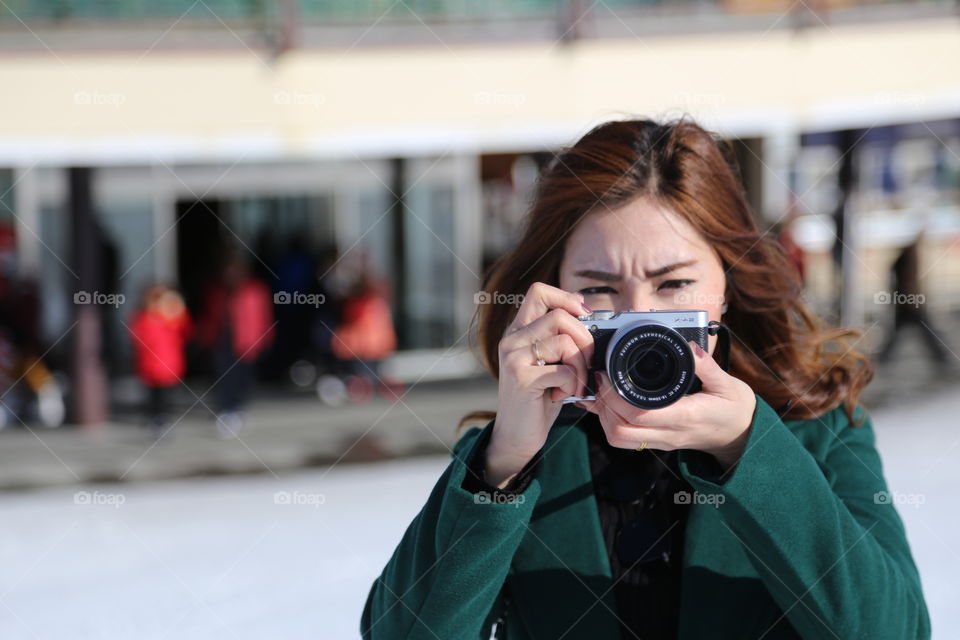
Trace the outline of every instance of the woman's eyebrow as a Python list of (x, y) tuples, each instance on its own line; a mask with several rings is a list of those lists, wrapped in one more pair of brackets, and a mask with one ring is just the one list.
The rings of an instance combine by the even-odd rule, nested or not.
[[(596, 270), (581, 270), (574, 272), (574, 276), (609, 282), (616, 282), (622, 279), (621, 275), (614, 273)], [(695, 264), (697, 260), (690, 260), (670, 264), (651, 270), (646, 270), (644, 275), (648, 278), (652, 278), (667, 274), (675, 270)]]
[(610, 282), (615, 282), (621, 280), (621, 275), (613, 273), (595, 270), (581, 270), (576, 272), (572, 275), (591, 279)]
[(648, 278), (652, 278), (660, 276), (675, 270), (695, 264), (697, 260), (689, 260), (670, 264), (650, 271), (645, 271), (645, 276)]

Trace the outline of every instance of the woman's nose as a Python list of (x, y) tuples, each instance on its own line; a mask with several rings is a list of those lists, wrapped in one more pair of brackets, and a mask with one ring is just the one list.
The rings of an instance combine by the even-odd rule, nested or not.
[(621, 295), (619, 301), (621, 308), (617, 309), (618, 312), (627, 311), (649, 311), (656, 308), (656, 303), (652, 296), (638, 289), (626, 289), (625, 295)]

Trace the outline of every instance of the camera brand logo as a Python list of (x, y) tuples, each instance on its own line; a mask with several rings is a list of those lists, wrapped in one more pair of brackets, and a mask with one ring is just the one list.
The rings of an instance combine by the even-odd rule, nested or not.
[(524, 294), (512, 293), (508, 294), (495, 291), (493, 292), (479, 291), (474, 294), (474, 303), (478, 305), (485, 304), (505, 304), (519, 307), (522, 303), (524, 298)]
[(318, 293), (288, 292), (283, 291), (279, 291), (274, 294), (273, 300), (275, 305), (305, 305), (317, 307), (325, 303), (325, 295)]

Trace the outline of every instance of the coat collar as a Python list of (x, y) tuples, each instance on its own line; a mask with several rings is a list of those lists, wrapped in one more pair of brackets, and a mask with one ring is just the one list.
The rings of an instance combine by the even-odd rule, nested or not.
[(512, 563), (511, 597), (516, 606), (512, 608), (523, 620), (533, 636), (545, 638), (616, 637), (620, 634), (612, 574), (602, 533), (592, 481), (586, 435), (576, 424), (591, 415), (565, 407), (558, 421), (553, 425), (543, 450), (540, 464), (541, 492), (524, 536)]

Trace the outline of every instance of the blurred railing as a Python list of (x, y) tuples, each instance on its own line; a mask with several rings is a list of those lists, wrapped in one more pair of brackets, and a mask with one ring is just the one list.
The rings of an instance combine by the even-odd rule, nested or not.
[[(155, 0), (6, 0), (0, 8), (0, 21), (23, 19), (58, 21), (71, 20), (116, 20), (120, 21), (181, 18), (195, 20), (257, 20), (290, 13), (305, 22), (351, 22), (377, 20), (393, 21), (426, 20), (443, 22), (551, 18), (561, 15), (577, 15), (601, 8), (617, 12), (654, 11), (659, 14), (705, 11), (709, 13), (782, 13), (796, 3), (792, 0), (604, 0), (595, 3), (591, 0), (483, 0)], [(956, 4), (953, 0), (809, 0), (806, 4), (813, 11), (827, 11), (837, 9), (900, 6), (908, 7), (937, 6), (948, 8)]]

